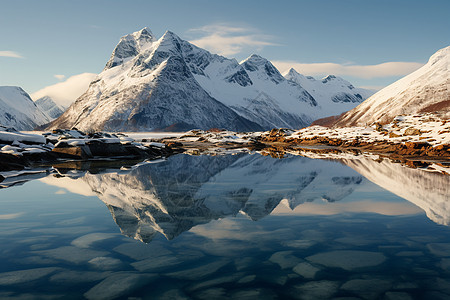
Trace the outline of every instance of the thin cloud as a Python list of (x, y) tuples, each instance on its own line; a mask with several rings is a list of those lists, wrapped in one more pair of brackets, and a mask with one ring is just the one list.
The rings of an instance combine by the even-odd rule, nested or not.
[(283, 73), (292, 68), (296, 69), (299, 73), (307, 75), (326, 75), (330, 74), (342, 76), (350, 76), (367, 79), (406, 75), (414, 71), (423, 66), (423, 63), (409, 62), (389, 62), (373, 65), (353, 65), (347, 64), (325, 63), (301, 63), (293, 61), (272, 61), (273, 64)]
[(32, 99), (36, 100), (42, 97), (47, 96), (51, 97), (56, 103), (65, 107), (69, 106), (80, 96), (86, 91), (90, 83), (97, 75), (93, 73), (83, 73), (81, 74), (75, 75), (68, 78), (64, 81), (53, 85), (48, 86), (36, 92), (31, 94)]
[(59, 74), (55, 74), (54, 76), (56, 79), (61, 80), (65, 79), (66, 76), (64, 75)]
[(0, 57), (4, 57), (19, 58), (24, 58), (23, 56), (18, 53), (14, 51), (0, 51)]
[(261, 51), (262, 48), (266, 46), (275, 46), (278, 44), (271, 42), (274, 38), (273, 36), (261, 34), (255, 29), (244, 27), (230, 26), (222, 24), (216, 24), (212, 25), (209, 25), (189, 30), (192, 33), (202, 35), (199, 38), (191, 40), (190, 42), (200, 47), (211, 51), (211, 52), (226, 56), (232, 55), (243, 52), (246, 49), (251, 48), (255, 51)]

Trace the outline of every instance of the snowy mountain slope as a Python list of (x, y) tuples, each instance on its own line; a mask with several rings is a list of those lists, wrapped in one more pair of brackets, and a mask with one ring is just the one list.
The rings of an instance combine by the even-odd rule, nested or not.
[(450, 118), (450, 46), (438, 51), (430, 57), (428, 63), (416, 71), (408, 75), (376, 93), (357, 107), (343, 115), (335, 124), (337, 126), (353, 126), (370, 124), (374, 122), (389, 123), (396, 116), (402, 114), (413, 114), (423, 112), (440, 112), (444, 118)]
[(236, 130), (260, 130), (260, 126), (240, 116), (232, 110), (206, 93), (198, 84), (184, 59), (179, 40), (173, 33), (168, 32), (156, 42), (152, 37), (149, 30), (145, 28), (139, 32), (123, 37), (114, 51), (104, 70), (91, 84), (88, 89), (62, 116), (52, 123), (51, 127), (76, 127), (82, 130), (123, 130), (130, 131), (163, 130), (168, 128), (174, 130), (186, 130), (194, 128), (208, 129), (215, 127), (224, 127)]
[(436, 223), (446, 225), (450, 225), (450, 204), (448, 200), (450, 199), (450, 177), (437, 173), (432, 173), (424, 171), (405, 167), (400, 164), (391, 162), (387, 160), (377, 161), (362, 158), (357, 160), (347, 159), (343, 160), (344, 163), (358, 172), (369, 180), (387, 190), (409, 201), (424, 210), (429, 218)]
[(26, 92), (22, 88), (13, 86), (0, 86), (0, 124), (8, 127), (12, 127), (18, 130), (33, 130), (36, 126), (44, 124), (50, 121), (46, 114), (41, 111)]
[(60, 105), (56, 104), (52, 98), (48, 96), (45, 96), (36, 100), (35, 99), (35, 103), (41, 110), (43, 112), (47, 115), (48, 119), (51, 120), (55, 119), (58, 117), (64, 112), (65, 108)]
[(373, 93), (368, 90), (360, 88), (356, 88), (350, 83), (342, 78), (330, 75), (320, 80), (316, 80), (314, 77), (301, 75), (295, 70), (291, 68), (285, 75), (285, 77), (288, 81), (296, 83), (308, 91), (321, 106), (321, 117), (336, 115), (351, 109), (372, 95)]
[(236, 60), (231, 60), (222, 58), (211, 61), (201, 72), (194, 75), (196, 79), (205, 90), (212, 96), (233, 109), (241, 115), (263, 126), (264, 130), (276, 127), (284, 127), (297, 128), (309, 125), (315, 117), (317, 106), (315, 99), (304, 89), (298, 85), (289, 83), (269, 61), (257, 55), (253, 55), (238, 64)]
[[(340, 113), (355, 106), (358, 102), (331, 101), (320, 103), (298, 82), (284, 78), (268, 60), (256, 55), (252, 55), (241, 63), (209, 52), (181, 39), (169, 30), (159, 39), (155, 38), (149, 29), (145, 28), (137, 32), (122, 37), (113, 52), (104, 69), (91, 84), (88, 89), (62, 116), (52, 123), (51, 128), (60, 127), (76, 127), (83, 130), (131, 130), (135, 131), (172, 129), (185, 130), (194, 128), (207, 129), (214, 127), (220, 127), (233, 130), (256, 130), (283, 127), (299, 128), (310, 124), (313, 120), (326, 115)], [(331, 108), (327, 108), (329, 102), (336, 104)]]

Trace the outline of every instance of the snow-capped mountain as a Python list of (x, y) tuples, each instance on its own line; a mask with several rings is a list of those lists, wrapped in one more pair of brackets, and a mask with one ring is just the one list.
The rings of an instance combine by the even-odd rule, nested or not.
[[(368, 91), (353, 92), (349, 87), (346, 91), (350, 96), (339, 95), (345, 90), (331, 91), (340, 84), (328, 84), (329, 88), (323, 93), (312, 91), (318, 96), (318, 100), (297, 80), (287, 79), (267, 60), (257, 55), (253, 55), (241, 62), (211, 53), (183, 40), (169, 30), (158, 40), (147, 27), (137, 32), (122, 37), (113, 52), (104, 69), (90, 85), (87, 91), (59, 118), (49, 127), (76, 127), (80, 129), (135, 131), (154, 130), (185, 130), (195, 128), (206, 129), (217, 127), (235, 130), (257, 130), (284, 127), (298, 128), (308, 125), (315, 119), (332, 114), (338, 114), (355, 106), (366, 97)], [(350, 83), (344, 82), (344, 86), (351, 87)]]
[(35, 100), (36, 105), (47, 115), (50, 120), (53, 120), (57, 118), (63, 113), (65, 109), (63, 106), (56, 104), (52, 98), (48, 96), (45, 96)]
[(300, 74), (295, 70), (291, 68), (285, 75), (285, 77), (288, 81), (293, 82), (301, 86), (307, 90), (321, 106), (322, 112), (322, 116), (330, 116), (339, 112), (343, 112), (353, 108), (364, 100), (371, 96), (374, 92), (360, 88), (356, 88), (349, 82), (339, 77), (332, 75), (330, 75), (320, 80), (318, 80), (313, 77)]
[(370, 124), (374, 122), (389, 123), (396, 116), (402, 114), (412, 114), (426, 112), (437, 112), (445, 118), (450, 118), (450, 92), (449, 88), (450, 80), (450, 46), (438, 51), (431, 56), (427, 64), (415, 71), (376, 93), (361, 104), (352, 110), (343, 115), (335, 124), (337, 126), (353, 126)]
[(46, 114), (35, 104), (30, 97), (22, 88), (14, 86), (0, 86), (0, 124), (7, 127), (11, 127), (17, 130), (32, 130), (37, 126), (50, 122), (50, 120)]

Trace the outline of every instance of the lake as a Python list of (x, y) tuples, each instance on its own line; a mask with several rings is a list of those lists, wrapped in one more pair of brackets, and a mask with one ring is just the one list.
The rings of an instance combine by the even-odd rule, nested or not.
[(323, 160), (294, 156), (277, 159), (257, 154), (244, 154), (217, 156), (192, 156), (180, 154), (161, 160), (122, 167), (118, 164), (74, 164), (51, 169), (39, 169), (27, 176), (6, 178), (1, 184), (0, 195), (0, 298), (39, 299), (230, 299), (450, 299), (450, 176), (410, 168), (388, 161), (359, 157), (336, 160)]

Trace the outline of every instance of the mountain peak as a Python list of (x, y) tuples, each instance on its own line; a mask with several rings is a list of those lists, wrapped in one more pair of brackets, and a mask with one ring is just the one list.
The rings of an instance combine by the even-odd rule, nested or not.
[(297, 76), (295, 75), (300, 75), (294, 68), (290, 68), (287, 74), (293, 76), (291, 75)]
[(148, 45), (154, 42), (155, 38), (149, 28), (145, 27), (144, 28), (131, 34), (126, 35), (121, 37), (119, 42), (113, 51), (110, 58), (105, 67), (105, 69), (109, 69), (119, 65), (123, 64), (124, 60), (134, 57), (139, 54), (140, 51)]
[(450, 60), (450, 46), (448, 46), (439, 50), (431, 56), (428, 62), (428, 63), (433, 65), (434, 64), (440, 61), (447, 61), (447, 64), (449, 64)]
[(281, 82), (285, 79), (280, 73), (273, 65), (270, 61), (256, 54), (253, 54), (249, 57), (240, 63), (247, 71), (252, 72), (258, 71), (263, 74), (265, 74), (261, 76), (267, 76), (271, 80), (277, 84)]
[(335, 79), (336, 79), (338, 78), (334, 75), (329, 75), (325, 77), (322, 79), (323, 84), (324, 83), (326, 83), (331, 81)]

